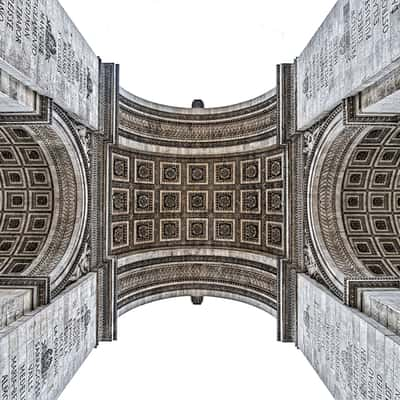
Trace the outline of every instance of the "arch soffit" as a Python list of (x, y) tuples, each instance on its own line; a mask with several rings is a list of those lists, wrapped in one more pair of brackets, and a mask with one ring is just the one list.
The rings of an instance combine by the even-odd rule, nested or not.
[(66, 114), (56, 106), (53, 111), (51, 124), (43, 126), (32, 126), (26, 127), (45, 153), (49, 162), (53, 177), (57, 185), (55, 192), (54, 205), (56, 213), (48, 240), (40, 255), (36, 258), (25, 275), (44, 276), (50, 276), (52, 295), (58, 294), (64, 288), (73, 272), (75, 262), (82, 251), (83, 242), (86, 234), (88, 214), (88, 181), (87, 160), (80, 142), (78, 133)]
[(273, 90), (263, 95), (251, 100), (231, 106), (212, 108), (187, 108), (173, 107), (157, 104), (140, 98), (122, 90), (120, 98), (119, 142), (125, 146), (134, 147), (136, 142), (144, 149), (151, 151), (155, 149), (174, 148), (178, 154), (186, 151), (190, 152), (191, 147), (205, 152), (207, 148), (222, 149), (239, 150), (241, 146), (257, 142), (264, 142), (270, 145), (276, 134), (277, 115), (276, 110), (276, 91)]
[(320, 140), (317, 145), (311, 164), (308, 180), (308, 203), (307, 210), (309, 231), (321, 275), (330, 288), (337, 294), (343, 294), (344, 280), (348, 277), (370, 277), (375, 275), (367, 270), (356, 254), (346, 235), (346, 229), (343, 214), (342, 192), (347, 168), (349, 161), (358, 145), (371, 131), (376, 130), (376, 127), (361, 126), (344, 126), (342, 112), (336, 114), (325, 127), (321, 126), (320, 135)]

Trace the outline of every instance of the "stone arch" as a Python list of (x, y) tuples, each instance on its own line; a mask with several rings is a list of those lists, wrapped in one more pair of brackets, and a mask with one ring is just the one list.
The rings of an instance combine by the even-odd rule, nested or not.
[(0, 134), (1, 216), (0, 240), (1, 272), (7, 274), (25, 274), (36, 258), (40, 258), (48, 241), (58, 207), (54, 203), (53, 199), (58, 197), (57, 181), (52, 172), (50, 163), (44, 149), (35, 139), (27, 128), (0, 128)]
[[(316, 257), (320, 276), (337, 295), (343, 294), (344, 282), (346, 278), (363, 277), (373, 277), (381, 275), (399, 276), (397, 259), (399, 254), (398, 227), (395, 199), (399, 192), (398, 173), (398, 160), (400, 148), (398, 142), (398, 130), (383, 127), (361, 126), (344, 126), (341, 112), (335, 112), (318, 131), (318, 141), (311, 164), (307, 190), (308, 196), (308, 224), (313, 248), (308, 250), (308, 257)], [(387, 246), (392, 249), (393, 263), (385, 261), (387, 254), (378, 250), (377, 241), (380, 234), (370, 226), (376, 216), (367, 200), (374, 192), (377, 197), (388, 199), (377, 212), (380, 216), (377, 220), (386, 231)], [(382, 176), (382, 184), (375, 184), (372, 177)], [(386, 164), (378, 157), (384, 154), (389, 154)], [(366, 250), (367, 256), (362, 258), (361, 248)], [(379, 175), (378, 170), (385, 172)]]
[[(21, 162), (19, 168), (25, 176), (24, 199), (21, 206), (26, 223), (19, 231), (15, 230), (17, 240), (23, 243), (27, 241), (27, 249), (33, 249), (33, 244), (41, 240), (36, 252), (32, 251), (30, 257), (26, 257), (26, 248), (17, 248), (13, 255), (14, 259), (20, 261), (16, 267), (12, 263), (5, 267), (4, 272), (26, 276), (49, 276), (52, 294), (59, 293), (67, 283), (72, 271), (74, 263), (79, 254), (85, 234), (88, 214), (87, 161), (79, 141), (79, 136), (73, 125), (62, 111), (55, 107), (50, 125), (25, 125), (2, 128), (2, 136), (7, 137), (10, 146), (10, 139), (15, 138), (10, 151), (19, 156)], [(2, 215), (3, 225), (9, 217), (6, 211), (19, 212), (17, 204), (14, 210), (7, 204), (3, 203)], [(3, 177), (8, 167), (2, 162), (1, 171)], [(18, 193), (18, 187), (11, 187), (11, 192)], [(3, 180), (3, 186), (10, 183)], [(1, 144), (4, 149), (8, 144)]]
[(120, 315), (143, 304), (162, 299), (181, 296), (207, 296), (218, 297), (240, 301), (257, 307), (271, 314), (276, 315), (277, 302), (276, 293), (276, 272), (275, 267), (243, 260), (224, 257), (190, 256), (177, 256), (156, 259), (144, 264), (144, 262), (129, 264), (119, 269), (118, 276), (118, 300), (117, 305)]
[(168, 297), (187, 295), (199, 296), (203, 295), (231, 298), (254, 305), (275, 315), (277, 307), (277, 274), (279, 259), (285, 255), (284, 206), (284, 183), (285, 155), (277, 136), (277, 99), (275, 91), (236, 105), (213, 108), (182, 108), (156, 104), (133, 95), (122, 90), (119, 100), (120, 111), (117, 144), (110, 146), (109, 157), (111, 169), (110, 173), (108, 254), (117, 258), (118, 308), (121, 314), (144, 303)]
[(203, 149), (208, 148), (226, 148), (251, 144), (264, 142), (276, 135), (277, 113), (276, 114), (277, 100), (276, 91), (272, 90), (256, 98), (240, 103), (228, 106), (209, 108), (190, 108), (176, 107), (159, 104), (140, 98), (128, 92), (121, 88), (119, 102), (119, 135), (123, 142), (129, 141), (136, 142), (138, 146), (143, 147), (150, 145), (157, 147), (175, 147), (181, 150), (189, 148)]
[(400, 276), (400, 129), (382, 128), (375, 128), (368, 131), (357, 143), (353, 149), (346, 166), (346, 171), (342, 179), (342, 214), (344, 230), (353, 251), (366, 270), (373, 276)]

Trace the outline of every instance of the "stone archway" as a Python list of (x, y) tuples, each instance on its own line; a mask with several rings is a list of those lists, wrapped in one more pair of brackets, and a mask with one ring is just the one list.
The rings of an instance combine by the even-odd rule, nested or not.
[[(278, 340), (296, 342), (338, 399), (387, 397), (400, 392), (398, 374), (400, 367), (400, 270), (400, 219), (399, 215), (400, 155), (400, 65), (399, 1), (375, 1), (372, 12), (370, 1), (340, 0), (300, 57), (294, 63), (277, 66), (277, 88), (254, 99), (228, 107), (206, 108), (201, 100), (193, 101), (193, 108), (170, 107), (143, 100), (119, 88), (119, 66), (101, 63), (56, 0), (8, 2), (7, 15), (2, 21), (0, 67), (2, 94), (0, 112), (0, 282), (7, 318), (0, 318), (0, 328), (8, 327), (0, 337), (0, 398), (55, 398), (98, 341), (116, 339), (118, 315), (147, 302), (178, 295), (227, 297), (252, 304), (277, 316)], [(17, 386), (20, 371), (28, 385)], [(45, 306), (20, 319), (25, 310)], [(24, 307), (27, 295), (39, 299)]]
[[(359, 126), (344, 126), (341, 113), (335, 112), (319, 131), (321, 139), (315, 149), (308, 185), (308, 218), (311, 238), (318, 262), (321, 277), (334, 291), (343, 294), (345, 279), (359, 277), (399, 277), (398, 267), (400, 250), (398, 239), (399, 235), (399, 210), (397, 202), (399, 195), (399, 173), (398, 166), (400, 154), (398, 129), (394, 128)], [(313, 249), (308, 249), (308, 257), (313, 257)]]
[(277, 289), (276, 284), (276, 267), (257, 262), (226, 257), (188, 255), (160, 258), (145, 262), (141, 261), (122, 266), (118, 270), (118, 308), (120, 316), (133, 308), (146, 303), (165, 298), (181, 296), (187, 296), (198, 297), (209, 296), (226, 298), (244, 302), (262, 309), (276, 316), (277, 301), (276, 296)]
[(4, 127), (1, 131), (1, 162), (0, 169), (2, 186), (1, 190), (2, 200), (0, 247), (3, 274), (19, 275), (28, 277), (45, 276), (49, 278), (51, 290), (55, 296), (65, 287), (74, 271), (81, 252), (81, 247), (84, 239), (88, 215), (88, 202), (87, 173), (85, 169), (86, 157), (81, 149), (75, 129), (61, 110), (54, 110), (51, 124), (41, 126), (27, 125)]
[(196, 108), (179, 108), (160, 105), (141, 99), (124, 91), (120, 99), (120, 121), (117, 144), (110, 147), (109, 158), (111, 166), (109, 208), (109, 254), (117, 258), (117, 305), (120, 314), (141, 304), (166, 297), (202, 294), (231, 298), (257, 306), (275, 315), (277, 307), (277, 273), (279, 260), (285, 253), (284, 228), (284, 153), (276, 137), (276, 97), (273, 91), (250, 101), (231, 106), (212, 109)]

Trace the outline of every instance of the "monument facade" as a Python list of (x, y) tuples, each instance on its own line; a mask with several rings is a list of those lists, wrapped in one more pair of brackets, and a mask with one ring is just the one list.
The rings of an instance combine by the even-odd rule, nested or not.
[(400, 359), (400, 3), (396, 0), (339, 0), (302, 54), (291, 64), (278, 64), (276, 88), (257, 98), (228, 107), (206, 108), (201, 100), (195, 100), (190, 108), (169, 107), (138, 98), (119, 86), (119, 66), (97, 58), (57, 0), (0, 0), (0, 395), (0, 399), (56, 399), (93, 348), (105, 341), (117, 340), (118, 317), (139, 305), (171, 297), (187, 296), (200, 305), (204, 296), (215, 296), (244, 302), (262, 309), (277, 318), (277, 340), (297, 344), (336, 399), (400, 399), (398, 380)]

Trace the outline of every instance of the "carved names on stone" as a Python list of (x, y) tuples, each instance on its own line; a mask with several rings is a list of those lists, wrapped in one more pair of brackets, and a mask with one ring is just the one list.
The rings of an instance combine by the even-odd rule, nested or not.
[(400, 398), (399, 370), (400, 364), (400, 338), (382, 326), (358, 311), (344, 305), (326, 289), (304, 274), (299, 274), (298, 279), (298, 346), (308, 359), (330, 391), (336, 400), (355, 399), (355, 400), (384, 399), (392, 400)]
[(19, 80), (41, 94), (52, 98), (61, 106), (73, 114), (80, 120), (93, 128), (97, 128), (98, 122), (98, 76), (99, 62), (96, 56), (65, 12), (57, 0), (0, 0), (0, 30), (2, 34), (0, 38), (0, 67)]
[(26, 315), (10, 327), (0, 330), (0, 400), (56, 399), (96, 344), (96, 278), (94, 274), (90, 274), (68, 289), (48, 306), (43, 307), (31, 314)]
[(354, 94), (375, 82), (391, 69), (399, 65), (400, 49), (400, 0), (339, 0), (314, 37), (297, 60), (298, 126), (301, 129), (307, 128), (325, 113), (329, 112), (344, 98)]

